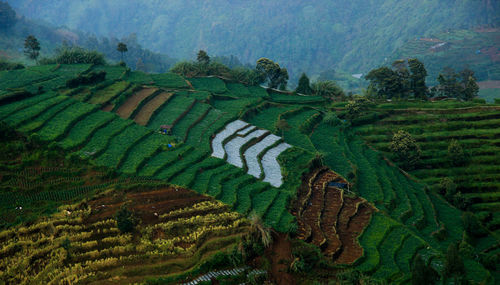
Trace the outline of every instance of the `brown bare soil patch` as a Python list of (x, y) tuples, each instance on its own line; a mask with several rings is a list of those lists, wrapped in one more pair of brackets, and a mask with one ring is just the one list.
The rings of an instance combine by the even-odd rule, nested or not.
[(147, 124), (155, 110), (159, 108), (165, 101), (173, 95), (173, 93), (170, 93), (162, 92), (147, 103), (145, 104), (137, 114), (134, 119), (134, 120), (137, 124), (145, 126)]
[(271, 262), (271, 274), (274, 284), (281, 285), (292, 285), (297, 284), (293, 276), (288, 272), (288, 268), (290, 264), (293, 260), (292, 250), (292, 246), (287, 234), (283, 233), (273, 233), (273, 243), (271, 247), (266, 250), (266, 254)]
[(298, 193), (298, 198), (294, 203), (292, 212), (297, 218), (298, 226), (297, 237), (320, 247), (324, 255), (330, 258), (337, 264), (351, 264), (362, 255), (363, 251), (357, 240), (362, 231), (369, 223), (371, 215), (375, 208), (365, 200), (357, 196), (348, 190), (337, 187), (328, 186), (329, 182), (333, 182), (349, 184), (344, 178), (327, 168), (321, 168), (313, 171), (304, 177)]
[(154, 191), (140, 192), (140, 190), (135, 190), (136, 192), (125, 193), (121, 195), (108, 196), (90, 201), (89, 204), (93, 212), (89, 217), (87, 222), (92, 223), (100, 220), (112, 218), (118, 209), (126, 202), (130, 210), (133, 211), (143, 224), (152, 224), (157, 222), (160, 215), (167, 213), (171, 211), (188, 207), (200, 202), (211, 200), (210, 197), (200, 195), (192, 191), (178, 187), (166, 187)]
[(125, 101), (118, 109), (116, 113), (121, 117), (125, 119), (129, 118), (130, 116), (140, 103), (141, 102), (148, 97), (158, 90), (157, 88), (145, 88), (134, 94)]

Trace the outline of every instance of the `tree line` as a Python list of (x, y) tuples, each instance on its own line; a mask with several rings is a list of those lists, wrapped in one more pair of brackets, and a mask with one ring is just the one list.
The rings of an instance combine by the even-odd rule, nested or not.
[(478, 95), (479, 88), (473, 71), (468, 68), (458, 72), (451, 68), (445, 68), (439, 75), (437, 79), (439, 84), (430, 88), (426, 84), (427, 72), (423, 63), (414, 57), (406, 60), (400, 60), (394, 61), (390, 67), (386, 66), (381, 67), (371, 70), (364, 78), (370, 82), (366, 93), (369, 97), (381, 99), (420, 99), (425, 100), (432, 97), (441, 97), (454, 98), (467, 101), (472, 99)]

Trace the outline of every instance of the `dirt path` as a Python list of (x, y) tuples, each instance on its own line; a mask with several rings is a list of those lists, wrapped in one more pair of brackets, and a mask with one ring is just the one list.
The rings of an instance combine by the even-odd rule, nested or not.
[(292, 252), (291, 243), (288, 239), (287, 234), (281, 233), (273, 233), (273, 243), (271, 247), (267, 250), (266, 254), (269, 258), (271, 262), (271, 273), (273, 281), (278, 285), (293, 285), (297, 283), (294, 278), (288, 271), (288, 267), (291, 263), (293, 259)]

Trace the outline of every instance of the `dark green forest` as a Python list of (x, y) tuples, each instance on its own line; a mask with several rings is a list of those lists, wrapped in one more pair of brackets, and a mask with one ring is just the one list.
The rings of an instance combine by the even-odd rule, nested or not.
[(419, 37), (427, 37), (448, 30), (499, 26), (500, 1), (486, 0), (445, 0), (435, 1), (381, 0), (367, 1), (363, 0), (337, 1), (320, 0), (311, 2), (294, 0), (284, 1), (221, 1), (199, 1), (195, 0), (179, 1), (144, 1), (126, 0), (115, 3), (94, 0), (80, 1), (46, 0), (41, 1), (18, 0), (9, 2), (19, 12), (30, 18), (47, 19), (52, 24), (91, 33), (101, 36), (123, 38), (135, 33), (139, 44), (154, 51), (179, 59), (190, 59), (201, 48), (213, 55), (235, 55), (243, 62), (254, 63), (262, 56), (274, 59), (287, 68), (292, 77), (298, 79), (302, 71), (318, 74), (322, 71), (335, 69), (356, 73), (364, 73), (381, 64), (406, 42)]

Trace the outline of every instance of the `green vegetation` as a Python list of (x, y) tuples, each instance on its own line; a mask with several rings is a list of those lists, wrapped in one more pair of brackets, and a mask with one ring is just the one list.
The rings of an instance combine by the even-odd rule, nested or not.
[[(273, 92), (268, 93), (262, 88), (235, 83), (230, 84), (217, 77), (190, 79), (195, 90), (177, 90), (178, 76), (163, 76), (164, 81), (152, 97), (165, 93), (174, 93), (170, 98), (165, 96), (145, 127), (98, 109), (119, 96), (126, 100), (134, 93), (124, 91), (132, 85), (121, 66), (93, 66), (84, 72), (106, 71), (113, 77), (120, 76), (121, 80), (91, 86), (84, 103), (69, 97), (82, 91), (81, 87), (69, 88), (63, 84), (45, 93), (16, 97), (0, 105), (0, 117), (7, 124), (28, 135), (32, 141), (49, 141), (47, 156), (61, 151), (68, 163), (94, 165), (92, 169), (108, 169), (102, 175), (111, 178), (121, 175), (121, 179), (136, 179), (145, 183), (157, 179), (178, 189), (186, 187), (223, 201), (227, 206), (243, 215), (257, 215), (264, 224), (280, 232), (294, 232), (297, 227), (291, 206), (304, 177), (318, 166), (326, 166), (351, 182), (343, 192), (346, 201), (355, 195), (365, 198), (365, 205), (355, 204), (338, 221), (348, 224), (362, 214), (362, 207), (374, 207), (370, 222), (360, 231), (359, 243), (364, 251), (352, 265), (335, 264), (335, 260), (325, 260), (325, 266), (346, 266), (372, 278), (400, 284), (410, 281), (414, 257), (419, 254), (429, 270), (436, 270), (442, 279), (446, 274), (442, 270), (449, 245), (462, 242), (462, 251), (467, 250), (471, 254), (463, 256), (466, 278), (475, 282), (491, 282), (495, 277), (491, 273), (491, 250), (498, 242), (496, 234), (498, 218), (492, 210), (498, 204), (498, 195), (487, 196), (464, 190), (473, 185), (481, 189), (482, 193), (496, 193), (495, 139), (498, 109), (477, 102), (459, 103), (395, 102), (378, 104), (355, 97), (352, 102), (332, 103), (319, 96), (303, 96)], [(283, 137), (283, 141), (293, 145), (277, 157), (284, 183), (278, 189), (211, 155), (213, 137), (237, 118)], [(34, 202), (47, 198), (57, 204), (90, 195), (98, 189), (110, 189), (117, 184), (93, 183), (88, 186), (82, 178), (56, 185), (72, 191), (38, 190), (29, 195), (14, 196), (15, 187), (1, 188), (5, 208), (20, 203), (36, 209), (36, 216), (49, 208), (36, 208)], [(186, 253), (173, 239), (179, 235), (196, 239), (195, 231), (182, 232), (179, 224), (151, 229), (147, 237), (167, 235), (170, 242), (158, 245), (155, 239), (141, 240), (173, 255)], [(427, 186), (398, 168), (383, 156), (411, 159), (410, 153), (421, 147), (420, 161), (414, 163), (411, 173), (439, 184), (442, 171), (463, 171), (440, 184), (439, 188)], [(148, 263), (141, 267), (140, 276), (157, 276), (191, 270), (200, 260), (193, 261), (203, 246), (198, 243), (180, 268), (156, 266)], [(234, 225), (225, 223), (219, 239), (201, 239), (204, 244), (227, 246), (236, 242), (240, 236)], [(391, 151), (392, 130), (405, 130), (403, 140), (396, 140), (398, 147)], [(149, 226), (152, 212), (142, 217), (144, 224), (137, 224), (133, 233), (137, 234)], [(51, 74), (54, 67), (40, 66), (30, 71)], [(458, 177), (468, 177), (472, 179), (484, 174), (479, 183), (459, 181)], [(114, 261), (107, 267), (115, 275), (122, 264)], [(171, 125), (171, 136), (159, 132), (160, 125)], [(146, 245), (134, 252), (143, 259), (143, 250), (154, 250)], [(476, 215), (461, 213), (471, 202), (475, 207), (470, 208)], [(258, 160), (276, 144), (268, 147), (259, 154)], [(484, 232), (474, 231), (481, 223), (485, 224)], [(294, 266), (299, 272), (309, 261)], [(379, 152), (364, 143), (364, 139), (383, 152)], [(92, 176), (83, 170), (77, 177)], [(138, 257), (130, 259), (128, 264), (137, 264)], [(472, 139), (468, 126), (476, 128)], [(130, 251), (112, 256), (130, 256)], [(130, 214), (125, 213), (123, 220), (128, 223)], [(482, 256), (484, 265), (473, 256)], [(448, 201), (439, 196), (440, 188)], [(6, 224), (14, 222), (14, 213)], [(208, 229), (210, 224), (196, 224)], [(320, 225), (327, 219), (319, 216)], [(421, 167), (422, 163), (438, 167)], [(138, 104), (137, 109), (145, 108), (145, 104)], [(160, 258), (162, 265), (170, 262)], [(222, 216), (214, 219), (223, 222)], [(195, 215), (187, 214), (193, 220)], [(227, 237), (227, 243), (220, 241)]]
[[(373, 146), (383, 152), (388, 158), (395, 159), (397, 155), (390, 149), (390, 144), (394, 130), (404, 130), (413, 136), (416, 144), (421, 150), (420, 160), (410, 172), (432, 186), (443, 194), (449, 202), (462, 209), (470, 208), (477, 214), (483, 209), (494, 209), (487, 204), (495, 205), (498, 201), (497, 165), (498, 157), (495, 135), (497, 131), (495, 127), (499, 112), (496, 106), (488, 106), (475, 107), (467, 103), (442, 102), (436, 103), (435, 107), (429, 103), (402, 103), (380, 104), (375, 106), (369, 111), (380, 114), (378, 119), (362, 125), (356, 128), (357, 133)], [(491, 218), (496, 219), (498, 213), (492, 211), (492, 217), (485, 220), (486, 225)], [(498, 232), (497, 226), (492, 222), (490, 229)], [(394, 110), (392, 114), (386, 112), (389, 106)], [(412, 110), (408, 112), (401, 112), (397, 110)]]
[(424, 63), (428, 72), (428, 84), (432, 86), (438, 83), (437, 79), (439, 74), (446, 67), (450, 67), (456, 70), (461, 70), (467, 67), (471, 68), (479, 81), (500, 79), (500, 70), (494, 60), (494, 46), (498, 46), (498, 36), (500, 32), (498, 29), (483, 29), (468, 30), (462, 28), (445, 31), (439, 31), (412, 39), (403, 44), (389, 57), (394, 60), (415, 57)]
[[(470, 47), (470, 57), (479, 57), (475, 62), (486, 61), (491, 67), (495, 66), (485, 53), (476, 56), (475, 52), (478, 48), (499, 46), (491, 43), (495, 35), (489, 35), (490, 41), (469, 41), (473, 29), (479, 27), (497, 27), (499, 4), (495, 1), (473, 1), (461, 0), (457, 2), (423, 1), (417, 3), (410, 1), (367, 2), (360, 0), (345, 2), (335, 2), (324, 0), (314, 3), (294, 2), (284, 6), (281, 2), (269, 5), (268, 1), (260, 0), (244, 7), (231, 2), (198, 3), (146, 3), (136, 7), (131, 0), (125, 1), (111, 12), (98, 14), (94, 11), (103, 11), (107, 9), (104, 3), (71, 3), (62, 6), (58, 1), (34, 4), (28, 0), (19, 0), (10, 4), (28, 18), (37, 18), (41, 15), (57, 27), (65, 26), (91, 32), (99, 31), (99, 35), (127, 35), (136, 30), (138, 35), (120, 39), (108, 39), (104, 42), (91, 37), (88, 41), (103, 50), (107, 57), (119, 61), (121, 56), (116, 50), (117, 43), (123, 41), (129, 48), (127, 66), (135, 66), (140, 56), (145, 63), (160, 62), (160, 58), (149, 60), (137, 50), (133, 59), (131, 49), (134, 39), (151, 50), (160, 50), (175, 58), (190, 58), (202, 46), (206, 46), (209, 53), (220, 55), (236, 55), (244, 64), (263, 56), (278, 60), (280, 64), (296, 72), (292, 77), (295, 83), (303, 70), (312, 75), (331, 69), (347, 71), (351, 73), (365, 73), (376, 67), (407, 41), (418, 42), (419, 38), (436, 38), (447, 42), (454, 38)], [(427, 46), (422, 50), (437, 57), (423, 61), (429, 69), (436, 70), (433, 77), (445, 66), (462, 62), (466, 57), (460, 56), (464, 52), (452, 48), (448, 51), (434, 53), (427, 50), (438, 43), (424, 42)], [(393, 59), (413, 57), (416, 52), (411, 51)], [(217, 23), (217, 28), (206, 24), (206, 17)], [(222, 18), (222, 11), (236, 11)], [(470, 29), (463, 32), (453, 33), (453, 29)], [(476, 72), (483, 69), (486, 74), (491, 69), (478, 67)], [(296, 23), (292, 26), (284, 27), (282, 23)], [(446, 53), (451, 53), (459, 55), (446, 58)], [(264, 5), (270, 14), (261, 12)], [(173, 31), (169, 36), (164, 36), (165, 31)], [(457, 46), (456, 42), (451, 42), (451, 47)], [(72, 17), (60, 17), (71, 13)], [(132, 26), (130, 19), (136, 19)], [(372, 19), (369, 25), (366, 19)], [(268, 37), (272, 34), (272, 42)], [(346, 11), (351, 11), (347, 17)]]

